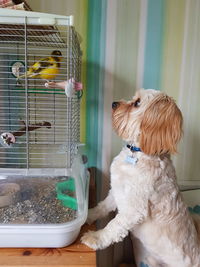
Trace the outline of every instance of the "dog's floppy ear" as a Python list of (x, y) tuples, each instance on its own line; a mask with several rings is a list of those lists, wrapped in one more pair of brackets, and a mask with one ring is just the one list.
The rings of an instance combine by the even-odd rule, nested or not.
[(182, 121), (183, 121), (181, 112), (175, 103), (173, 99), (169, 97), (164, 94), (159, 94), (151, 103), (144, 113), (141, 124), (140, 131), (141, 129), (140, 138), (140, 147), (143, 152), (149, 155), (160, 155), (166, 153), (175, 153), (177, 145), (182, 135)]

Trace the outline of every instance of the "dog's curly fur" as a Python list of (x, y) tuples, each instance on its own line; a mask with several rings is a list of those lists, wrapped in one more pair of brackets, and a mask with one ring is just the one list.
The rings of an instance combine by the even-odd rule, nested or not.
[[(116, 132), (121, 138), (129, 143), (141, 148), (141, 152), (132, 152), (127, 147), (122, 150), (118, 156), (114, 158), (111, 167), (111, 188), (106, 199), (98, 204), (95, 208), (89, 210), (88, 222), (90, 223), (100, 218), (105, 216), (111, 211), (117, 209), (117, 214), (114, 219), (109, 222), (105, 228), (95, 232), (88, 232), (82, 238), (82, 242), (94, 249), (102, 249), (107, 247), (112, 243), (121, 241), (127, 235), (129, 231), (140, 240), (151, 256), (151, 258), (147, 259), (147, 263), (151, 263), (151, 267), (165, 266), (176, 267), (200, 267), (200, 241), (197, 224), (189, 213), (187, 207), (183, 201), (177, 185), (175, 171), (172, 162), (170, 158), (170, 154), (175, 153), (177, 145), (182, 135), (182, 115), (174, 100), (158, 90), (139, 90), (131, 101), (125, 102), (126, 101), (116, 102), (113, 106), (113, 125)], [(138, 159), (136, 164), (132, 164), (126, 161), (127, 156), (133, 156)], [(152, 261), (157, 263), (152, 265)]]

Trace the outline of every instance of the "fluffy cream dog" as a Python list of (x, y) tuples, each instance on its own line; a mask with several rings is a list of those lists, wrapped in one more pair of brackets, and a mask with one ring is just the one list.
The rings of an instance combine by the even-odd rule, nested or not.
[(88, 232), (82, 238), (82, 242), (94, 249), (102, 249), (107, 247), (112, 243), (121, 241), (127, 235), (129, 231), (140, 240), (151, 256), (145, 261), (152, 267), (164, 266), (177, 267), (200, 267), (200, 243), (198, 237), (197, 229), (193, 220), (188, 211), (187, 207), (182, 200), (177, 184), (175, 171), (169, 154), (176, 152), (176, 147), (182, 135), (182, 116), (180, 111), (172, 98), (159, 91), (149, 89), (137, 92), (133, 99), (127, 102), (123, 101), (113, 103), (113, 125), (116, 132), (122, 139), (126, 141), (129, 145), (122, 150), (118, 156), (114, 158), (111, 167), (111, 188), (106, 199), (101, 202), (94, 208), (89, 211), (88, 222), (90, 223), (105, 216), (111, 211), (117, 209), (117, 214), (115, 218), (109, 222), (105, 228), (95, 232)]

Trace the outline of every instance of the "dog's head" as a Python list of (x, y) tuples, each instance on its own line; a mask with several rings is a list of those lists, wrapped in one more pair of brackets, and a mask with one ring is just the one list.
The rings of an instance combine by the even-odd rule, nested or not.
[(113, 102), (112, 107), (113, 111), (112, 116), (113, 126), (117, 134), (124, 140), (140, 147), (143, 152), (149, 155), (159, 155), (167, 153), (175, 153), (177, 145), (182, 135), (182, 116), (181, 112), (175, 103), (173, 99), (169, 97), (165, 94), (159, 91), (150, 89), (148, 90), (142, 90), (138, 91), (131, 101), (127, 101)]

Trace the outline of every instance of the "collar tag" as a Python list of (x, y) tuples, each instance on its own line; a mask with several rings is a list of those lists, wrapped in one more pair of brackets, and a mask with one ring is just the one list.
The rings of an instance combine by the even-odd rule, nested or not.
[(134, 157), (130, 156), (127, 156), (125, 160), (125, 162), (129, 163), (133, 165), (135, 165), (138, 161), (138, 159)]
[(140, 148), (133, 145), (129, 145), (128, 143), (127, 148), (128, 148), (132, 151), (130, 152), (141, 152), (141, 149)]

